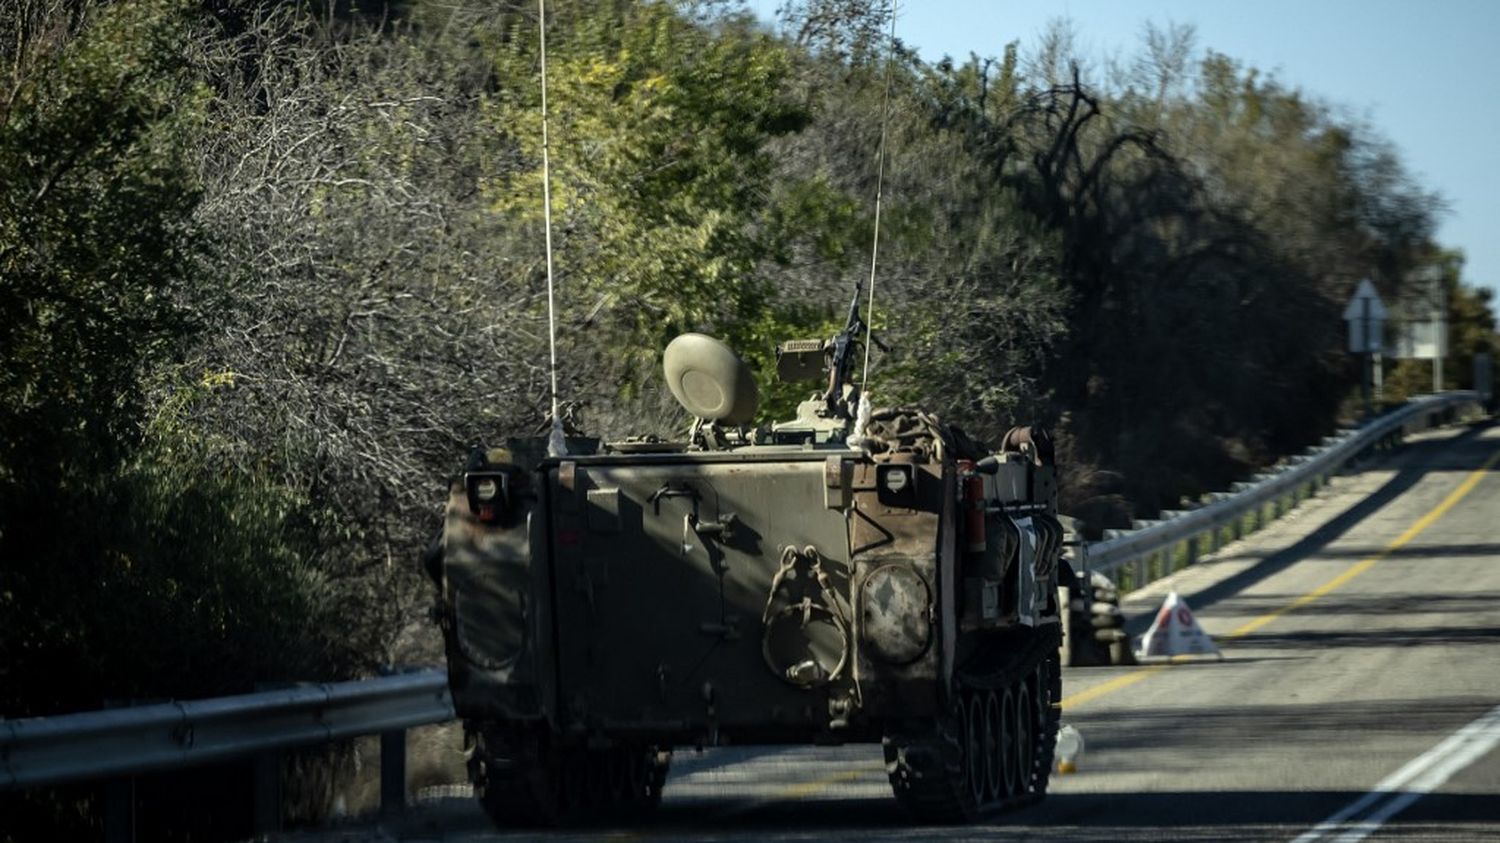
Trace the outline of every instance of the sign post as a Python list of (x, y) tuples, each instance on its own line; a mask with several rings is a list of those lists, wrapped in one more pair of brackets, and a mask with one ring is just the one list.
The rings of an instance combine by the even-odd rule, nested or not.
[(1474, 375), (1474, 388), (1478, 393), (1482, 403), (1487, 409), (1493, 407), (1495, 395), (1493, 365), (1490, 354), (1486, 352), (1477, 352), (1474, 357), (1473, 363)]
[(1444, 389), (1443, 378), (1443, 365), (1447, 350), (1446, 290), (1440, 287), (1438, 291), (1438, 300), (1434, 310), (1433, 320), (1435, 327), (1437, 347), (1433, 359), (1434, 393), (1440, 392)]
[(1359, 283), (1349, 303), (1342, 314), (1348, 326), (1349, 352), (1361, 355), (1361, 388), (1366, 417), (1373, 415), (1371, 392), (1372, 376), (1372, 355), (1378, 355), (1383, 347), (1387, 311), (1370, 279), (1363, 279)]

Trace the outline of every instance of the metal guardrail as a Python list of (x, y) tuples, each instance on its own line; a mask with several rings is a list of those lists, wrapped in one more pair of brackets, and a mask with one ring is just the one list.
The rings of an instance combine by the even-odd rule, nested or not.
[[(21, 720), (0, 720), (0, 791), (80, 780), (109, 778), (252, 756), (275, 750), (364, 735), (382, 734), (382, 759), (391, 757), (404, 780), (404, 729), (444, 722), (454, 717), (445, 670), (433, 669), (368, 680), (308, 686), (196, 701), (167, 703)], [(1219, 500), (1152, 525), (1087, 545), (1088, 569), (1109, 573), (1172, 550), (1181, 542), (1195, 548), (1198, 536), (1219, 531), (1310, 484), (1315, 485), (1366, 449), (1405, 428), (1478, 401), (1476, 392), (1457, 392), (1423, 397), (1358, 429), (1348, 431)], [(402, 782), (384, 775), (383, 796), (392, 798), (404, 793)]]
[(1354, 458), (1384, 440), (1414, 426), (1429, 426), (1434, 415), (1450, 413), (1461, 407), (1480, 404), (1479, 394), (1468, 390), (1417, 397), (1409, 403), (1360, 427), (1324, 439), (1323, 444), (1244, 484), (1236, 484), (1236, 490), (1198, 508), (1168, 513), (1169, 517), (1131, 531), (1122, 531), (1086, 545), (1086, 569), (1126, 580), (1121, 589), (1136, 588), (1153, 579), (1147, 560), (1162, 553), (1164, 561), (1155, 567), (1165, 575), (1177, 567), (1172, 557), (1180, 545), (1185, 545), (1184, 564), (1192, 564), (1199, 550), (1199, 540), (1209, 536), (1212, 548), (1216, 550), (1220, 532), (1229, 527), (1238, 539), (1244, 519), (1253, 516), (1258, 526), (1267, 505), (1274, 505), (1279, 516), (1285, 499), (1300, 499), (1303, 490), (1316, 487)]
[(336, 739), (391, 732), (449, 720), (454, 716), (445, 670), (432, 669), (367, 680), (306, 686), (234, 696), (16, 720), (0, 720), (0, 792), (18, 788), (139, 773), (245, 757), (270, 750), (323, 743)]

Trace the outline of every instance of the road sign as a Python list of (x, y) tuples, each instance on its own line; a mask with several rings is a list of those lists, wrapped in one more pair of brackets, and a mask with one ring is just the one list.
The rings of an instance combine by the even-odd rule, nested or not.
[(1444, 326), (1442, 322), (1435, 319), (1428, 321), (1407, 321), (1400, 326), (1396, 337), (1393, 356), (1400, 359), (1436, 360), (1446, 355)]
[(1434, 392), (1444, 389), (1443, 362), (1449, 351), (1448, 343), (1447, 304), (1448, 294), (1443, 272), (1436, 266), (1427, 266), (1417, 270), (1408, 278), (1402, 299), (1395, 304), (1394, 315), (1398, 325), (1394, 347), (1396, 357), (1402, 359), (1427, 359), (1432, 361)]
[(1349, 327), (1349, 350), (1353, 353), (1379, 353), (1383, 349), (1384, 327), (1387, 316), (1387, 311), (1371, 281), (1366, 279), (1360, 281), (1354, 294), (1342, 315)]

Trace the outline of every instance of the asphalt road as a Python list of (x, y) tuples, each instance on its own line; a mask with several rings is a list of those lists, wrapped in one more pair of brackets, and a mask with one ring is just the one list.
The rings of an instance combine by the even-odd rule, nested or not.
[(431, 802), (396, 824), (355, 826), (289, 836), (293, 840), (631, 840), (992, 839), (1092, 841), (1223, 840), (1500, 840), (1500, 464), (1500, 426), (1430, 433), (1385, 462), (1337, 481), (1326, 494), (1193, 570), (1129, 596), (1125, 608), (1139, 633), (1168, 590), (1177, 590), (1217, 642), (1225, 658), (1127, 668), (1067, 670), (1064, 677), (1064, 720), (1082, 732), (1086, 745), (1076, 773), (1057, 777), (1044, 803), (974, 827), (913, 827), (891, 799), (877, 747), (733, 748), (678, 755), (660, 812), (634, 828), (551, 832), (498, 832), (468, 799)]

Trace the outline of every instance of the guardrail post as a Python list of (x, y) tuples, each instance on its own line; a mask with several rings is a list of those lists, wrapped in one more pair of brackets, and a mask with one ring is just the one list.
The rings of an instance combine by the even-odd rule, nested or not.
[[(104, 836), (105, 843), (135, 843), (135, 775), (120, 776), (106, 781), (103, 794), (104, 804), (103, 808)], [(139, 700), (119, 699), (104, 699), (102, 708), (107, 709), (127, 708), (144, 703)]]
[(104, 788), (104, 840), (108, 843), (134, 843), (135, 839), (134, 811), (135, 793), (135, 780), (132, 775), (107, 781)]
[(256, 754), (254, 761), (253, 825), (256, 835), (272, 834), (281, 831), (283, 826), (282, 751), (270, 750)]
[(381, 813), (387, 816), (404, 812), (406, 806), (407, 776), (406, 734), (405, 730), (395, 730), (381, 733), (381, 759), (380, 766), (381, 788)]
[[(279, 748), (259, 752), (253, 755), (252, 789), (252, 821), (254, 833), (260, 835), (277, 833), (283, 830), (283, 790), (282, 771), (284, 754)], [(299, 687), (299, 682), (256, 682), (254, 687), (257, 692), (276, 691)]]
[(1197, 564), (1199, 555), (1200, 536), (1195, 535), (1186, 540), (1185, 567), (1190, 567)]

